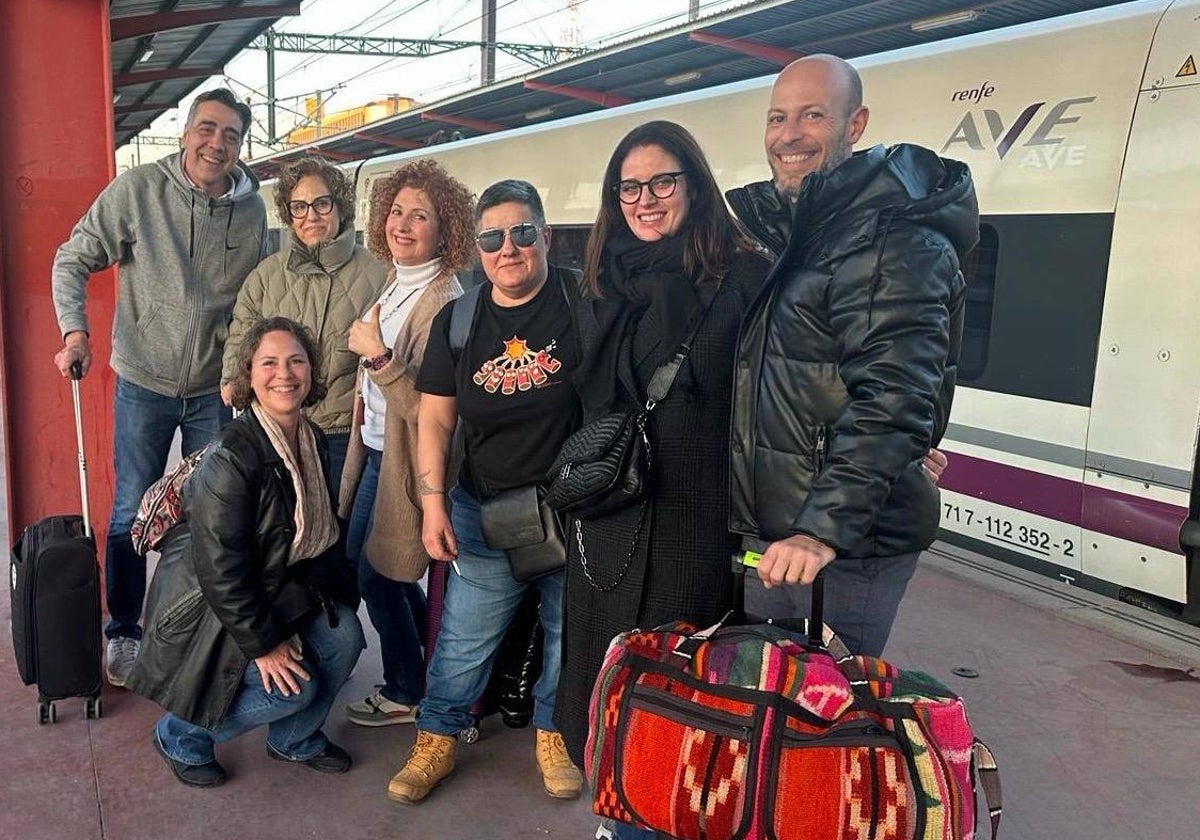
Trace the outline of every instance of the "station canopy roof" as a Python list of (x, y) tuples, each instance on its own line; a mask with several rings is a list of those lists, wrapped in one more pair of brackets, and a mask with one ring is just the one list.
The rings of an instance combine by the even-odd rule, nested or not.
[(468, 137), (560, 119), (621, 105), (770, 74), (802, 55), (825, 52), (851, 58), (1126, 2), (1120, 0), (815, 0), (765, 0), (646, 35), (592, 53), (420, 107), (352, 130), (259, 158), (249, 164), (261, 178), (274, 177), (284, 163), (310, 153), (338, 161), (353, 161), (428, 145), (444, 138)]
[(162, 114), (171, 109), (209, 77), (224, 74), (224, 65), (280, 18), (300, 14), (300, 0), (110, 0), (111, 67), (113, 76), (115, 145), (119, 147), (129, 141)]
[[(414, 108), (401, 114), (249, 162), (260, 177), (273, 177), (282, 165), (303, 155), (314, 154), (336, 161), (351, 161), (573, 116), (620, 105), (767, 75), (802, 55), (825, 52), (851, 58), (1126, 2), (1131, 0), (759, 0), (696, 21), (664, 29), (516, 77)], [(211, 76), (221, 74), (225, 64), (279, 18), (299, 13), (300, 0), (111, 0), (116, 142), (121, 145)]]

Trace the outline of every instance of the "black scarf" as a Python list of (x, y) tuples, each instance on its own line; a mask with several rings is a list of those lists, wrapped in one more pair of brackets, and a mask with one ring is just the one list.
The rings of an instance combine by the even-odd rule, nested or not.
[[(621, 383), (623, 390), (639, 403), (645, 400), (645, 387), (655, 370), (672, 356), (705, 309), (721, 278), (705, 278), (698, 285), (684, 270), (683, 257), (687, 237), (679, 234), (653, 242), (642, 242), (625, 229), (607, 241), (601, 259), (600, 285), (603, 297), (591, 303), (596, 320), (575, 379), (586, 417), (593, 418), (614, 409)], [(685, 390), (690, 376), (686, 364), (673, 387)]]

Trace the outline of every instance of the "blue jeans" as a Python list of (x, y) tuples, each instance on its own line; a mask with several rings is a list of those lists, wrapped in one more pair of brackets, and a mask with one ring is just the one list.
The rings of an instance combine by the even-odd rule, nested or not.
[(459, 552), (448, 582), (441, 626), (427, 676), (427, 690), (420, 706), (417, 728), (437, 734), (453, 735), (475, 723), (469, 709), (485, 688), (496, 651), (528, 585), (537, 587), (540, 597), (539, 615), (544, 631), (543, 670), (534, 688), (533, 724), (536, 728), (555, 732), (553, 713), (561, 662), (563, 571), (522, 584), (513, 578), (504, 552), (488, 548), (481, 534), (479, 502), (458, 485), (451, 490), (452, 524)]
[[(825, 568), (823, 619), (825, 624), (831, 627), (852, 653), (878, 657), (882, 655), (908, 583), (916, 568), (919, 552), (887, 557), (837, 558)], [(746, 574), (745, 607), (747, 614), (760, 618), (808, 618), (811, 600), (811, 587), (787, 584), (765, 589), (756, 573), (749, 569)]]
[(125, 637), (141, 638), (142, 630), (139, 625), (146, 588), (146, 560), (134, 551), (129, 531), (142, 496), (148, 487), (163, 475), (176, 428), (181, 430), (183, 454), (188, 454), (201, 448), (214, 438), (231, 413), (223, 404), (218, 393), (189, 398), (163, 396), (118, 377), (114, 400), (114, 463), (115, 485), (105, 550), (106, 597), (110, 618), (105, 630), (107, 638)]
[(651, 830), (638, 828), (628, 824), (618, 822), (614, 822), (612, 829), (613, 840), (655, 840), (659, 836), (655, 831)]
[(328, 479), (332, 488), (332, 499), (336, 508), (340, 489), (340, 485), (348, 450), (349, 432), (330, 433), (325, 433), (330, 467)]
[(381, 693), (388, 700), (410, 706), (418, 704), (424, 692), (425, 663), (422, 655), (420, 625), (425, 620), (426, 604), (424, 593), (416, 583), (394, 581), (378, 573), (370, 564), (363, 548), (374, 521), (374, 510), (382, 458), (382, 452), (366, 447), (367, 457), (357, 490), (349, 522), (346, 553), (350, 562), (357, 563), (359, 590), (367, 606), (369, 618), (379, 634), (384, 681)]
[(240, 687), (225, 717), (215, 730), (207, 730), (189, 723), (169, 712), (160, 718), (155, 727), (155, 734), (165, 753), (174, 760), (191, 765), (199, 765), (214, 760), (213, 745), (230, 740), (264, 724), (268, 724), (267, 743), (273, 750), (297, 761), (309, 759), (321, 753), (329, 741), (321, 729), (338, 693), (347, 680), (364, 646), (363, 631), (356, 614), (346, 606), (338, 604), (338, 627), (332, 629), (324, 613), (317, 615), (300, 635), (303, 648), (302, 665), (312, 679), (307, 682), (300, 680), (301, 692), (286, 697), (276, 691), (268, 692), (263, 689), (260, 673), (254, 661), (250, 662), (243, 673)]

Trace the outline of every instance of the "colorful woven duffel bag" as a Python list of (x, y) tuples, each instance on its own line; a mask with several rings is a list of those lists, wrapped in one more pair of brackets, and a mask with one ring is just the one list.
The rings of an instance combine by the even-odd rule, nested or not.
[(681, 840), (972, 840), (976, 834), (976, 780), (986, 795), (994, 838), (1000, 818), (1000, 784), (991, 751), (973, 736), (962, 699), (926, 674), (901, 670), (878, 658), (850, 656), (826, 628), (826, 638), (809, 638), (774, 625), (719, 626), (702, 631), (681, 622), (653, 630), (627, 632), (613, 639), (593, 691), (585, 763), (597, 814), (654, 830)]

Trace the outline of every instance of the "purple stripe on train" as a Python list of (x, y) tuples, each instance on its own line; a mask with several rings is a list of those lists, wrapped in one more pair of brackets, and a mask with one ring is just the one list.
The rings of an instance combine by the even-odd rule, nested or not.
[(1180, 554), (1179, 531), (1188, 514), (1187, 508), (1081, 483), (959, 453), (949, 453), (950, 463), (940, 482), (945, 489), (1081, 527), (1085, 529)]

